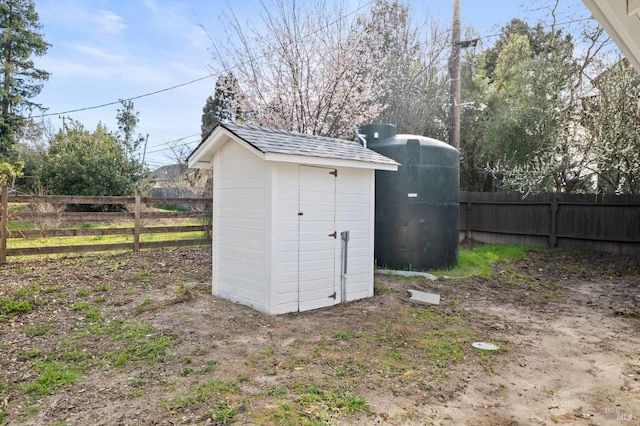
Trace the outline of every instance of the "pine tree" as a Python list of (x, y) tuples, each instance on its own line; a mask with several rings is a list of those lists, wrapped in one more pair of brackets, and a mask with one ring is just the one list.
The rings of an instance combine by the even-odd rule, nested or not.
[(32, 58), (33, 55), (40, 56), (44, 55), (50, 45), (44, 41), (43, 34), (39, 32), (42, 28), (33, 0), (0, 0), (0, 74), (2, 81), (0, 88), (0, 158), (9, 158), (16, 143), (16, 135), (19, 135), (26, 121), (23, 114), (35, 107), (40, 107), (29, 100), (39, 94), (42, 87), (42, 82), (48, 80), (49, 74), (45, 71), (35, 68)]
[(207, 137), (219, 122), (230, 121), (243, 121), (243, 112), (241, 104), (243, 99), (236, 77), (230, 71), (225, 74), (220, 75), (216, 82), (214, 96), (209, 96), (206, 101), (203, 111), (201, 129), (201, 136), (203, 140)]

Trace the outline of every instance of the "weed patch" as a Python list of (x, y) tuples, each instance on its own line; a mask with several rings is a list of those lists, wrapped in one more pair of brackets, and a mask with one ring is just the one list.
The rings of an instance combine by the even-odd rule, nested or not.
[(4, 297), (0, 297), (0, 315), (5, 315), (10, 318), (18, 314), (28, 313), (35, 309), (35, 304), (30, 301), (22, 299), (16, 300), (9, 298)]
[(337, 417), (350, 414), (357, 411), (366, 413), (369, 409), (365, 399), (349, 391), (335, 391), (322, 389), (318, 385), (312, 384), (305, 387), (298, 397), (298, 403), (301, 409), (301, 412), (306, 414), (315, 420), (323, 422), (329, 422)]
[(177, 397), (168, 401), (161, 401), (160, 404), (163, 408), (170, 410), (177, 410), (203, 403), (210, 403), (214, 396), (221, 396), (231, 394), (236, 394), (240, 393), (239, 385), (235, 382), (216, 379), (216, 380), (199, 384), (190, 389), (185, 395)]
[(46, 360), (36, 362), (35, 369), (39, 374), (37, 378), (25, 386), (25, 392), (34, 394), (39, 396), (43, 396), (53, 394), (56, 388), (66, 386), (76, 382), (82, 375), (72, 367), (64, 365), (57, 361)]
[(229, 403), (226, 399), (223, 399), (218, 401), (214, 404), (214, 408), (208, 411), (205, 415), (205, 417), (209, 418), (216, 424), (227, 424), (233, 421), (238, 412), (238, 408), (234, 407), (231, 407)]
[(36, 325), (25, 327), (22, 331), (27, 335), (31, 337), (41, 336), (46, 334), (53, 329), (53, 325), (51, 324), (46, 324), (42, 325)]
[(550, 281), (542, 280), (530, 275), (518, 272), (513, 264), (508, 264), (501, 269), (496, 278), (506, 285), (516, 287), (526, 291), (530, 300), (534, 302), (558, 302), (564, 300), (566, 294), (564, 290), (564, 286), (558, 281)]
[(114, 341), (127, 343), (125, 347), (119, 349), (111, 352), (107, 356), (118, 366), (124, 365), (130, 362), (143, 360), (150, 364), (163, 361), (166, 354), (166, 350), (173, 346), (173, 339), (165, 335), (157, 335), (151, 327), (133, 321), (129, 322), (122, 320), (116, 320), (111, 322), (103, 329), (105, 333), (111, 335)]

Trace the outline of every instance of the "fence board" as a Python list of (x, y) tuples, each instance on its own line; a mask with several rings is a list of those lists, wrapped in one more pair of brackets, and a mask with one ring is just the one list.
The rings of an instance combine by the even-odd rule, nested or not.
[(186, 198), (174, 197), (141, 197), (141, 202), (145, 204), (171, 205), (188, 204), (203, 204), (207, 202), (211, 202), (211, 199), (204, 198), (184, 197)]
[(134, 229), (132, 228), (116, 228), (94, 229), (88, 228), (90, 229), (54, 229), (32, 230), (28, 230), (10, 231), (8, 238), (14, 238), (28, 239), (39, 238), (62, 237), (96, 236), (119, 235), (133, 235)]
[(36, 196), (22, 195), (12, 195), (8, 197), (10, 203), (20, 203), (39, 204), (43, 203), (54, 204), (122, 204), (135, 204), (135, 197), (102, 196), (77, 196), (55, 195)]
[(88, 222), (111, 223), (120, 220), (130, 220), (134, 218), (134, 212), (53, 212), (55, 213), (47, 212), (43, 213), (37, 212), (20, 212), (11, 215), (11, 221), (20, 221), (36, 223), (49, 223), (63, 220), (67, 222)]
[[(7, 256), (20, 256), (39, 255), (58, 254), (81, 253), (108, 251), (118, 251), (120, 250), (133, 251), (133, 243), (111, 243), (109, 244), (73, 245), (63, 246), (31, 247), (25, 248), (7, 249)], [(184, 240), (171, 240), (163, 241), (141, 242), (140, 245), (141, 248), (156, 248), (179, 247), (199, 245), (208, 245), (212, 243), (209, 239), (188, 239)]]
[(113, 243), (109, 244), (74, 245), (60, 246), (33, 247), (9, 249), (7, 251), (7, 256), (20, 256), (37, 255), (52, 254), (75, 253), (81, 253), (101, 251), (107, 251), (124, 250), (131, 251), (133, 247), (133, 243)]
[(195, 211), (185, 211), (181, 212), (141, 212), (141, 219), (164, 219), (187, 218), (196, 218), (203, 217), (203, 212)]
[(183, 226), (175, 226), (141, 227), (141, 234), (173, 233), (188, 232), (212, 232), (212, 225), (185, 225)]
[[(59, 237), (99, 236), (116, 235), (134, 235), (134, 228), (103, 228), (94, 229), (90, 228), (86, 229), (79, 228), (69, 229), (56, 229), (28, 230), (10, 231), (7, 238), (12, 239), (18, 238), (25, 239)], [(162, 226), (145, 228), (141, 228), (140, 234), (178, 233), (195, 232), (211, 232), (212, 228), (211, 225), (187, 225), (183, 226)]]
[(159, 241), (141, 242), (141, 248), (155, 248), (174, 247), (178, 247), (200, 245), (211, 245), (211, 239), (187, 239), (185, 240)]

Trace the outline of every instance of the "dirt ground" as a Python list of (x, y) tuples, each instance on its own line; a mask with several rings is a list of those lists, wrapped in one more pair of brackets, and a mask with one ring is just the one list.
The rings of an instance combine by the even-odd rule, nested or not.
[[(493, 276), (433, 281), (376, 275), (375, 297), (316, 311), (272, 317), (210, 295), (210, 249), (178, 249), (78, 258), (14, 261), (0, 267), (0, 424), (105, 425), (167, 424), (506, 425), (640, 425), (640, 258), (598, 253), (532, 250), (525, 259), (496, 264)], [(441, 294), (439, 306), (418, 305), (408, 300), (409, 288)], [(495, 343), (499, 351), (481, 351), (470, 346), (477, 341)]]

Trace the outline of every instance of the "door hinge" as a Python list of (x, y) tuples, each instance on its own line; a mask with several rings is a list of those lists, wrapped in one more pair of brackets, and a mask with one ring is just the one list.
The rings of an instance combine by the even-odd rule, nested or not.
[(335, 292), (331, 295), (327, 297), (329, 298), (333, 298), (332, 299), (336, 300), (337, 296), (336, 292), (334, 291)]
[(332, 232), (334, 233), (327, 235), (330, 237), (337, 238), (337, 231)]
[(332, 175), (335, 177), (339, 176), (338, 175), (338, 173), (337, 169), (335, 169), (332, 171), (328, 173)]

